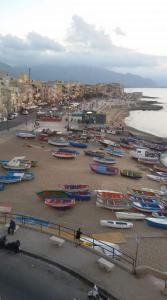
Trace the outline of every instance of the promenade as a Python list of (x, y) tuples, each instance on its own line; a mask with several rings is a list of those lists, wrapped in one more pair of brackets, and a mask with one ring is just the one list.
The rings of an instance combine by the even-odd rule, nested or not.
[[(66, 240), (62, 247), (55, 246), (49, 239), (50, 235), (48, 234), (39, 232), (33, 229), (20, 227), (13, 236), (7, 236), (8, 241), (20, 240), (22, 250), (26, 252), (34, 257), (43, 259), (50, 263), (52, 263), (66, 270), (68, 269), (71, 274), (79, 276), (81, 278), (85, 278), (89, 283), (96, 284), (114, 297), (109, 299), (130, 300), (160, 300), (166, 297), (160, 293), (164, 288), (164, 282), (156, 279), (148, 275), (142, 278), (138, 278), (134, 275), (123, 268), (116, 264), (114, 268), (111, 272), (107, 272), (99, 267), (96, 260), (102, 256), (94, 251), (81, 246), (76, 247), (72, 241)], [(6, 233), (6, 228), (2, 223), (0, 226), (0, 236)], [(22, 253), (17, 255), (23, 255)]]

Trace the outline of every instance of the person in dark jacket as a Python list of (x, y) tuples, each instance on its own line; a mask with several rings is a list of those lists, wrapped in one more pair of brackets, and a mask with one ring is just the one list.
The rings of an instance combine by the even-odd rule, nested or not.
[(80, 227), (76, 232), (75, 238), (76, 242), (76, 246), (79, 245), (80, 245), (80, 240), (82, 233)]
[(16, 230), (16, 225), (15, 221), (11, 219), (8, 229), (8, 234), (14, 234), (15, 228)]

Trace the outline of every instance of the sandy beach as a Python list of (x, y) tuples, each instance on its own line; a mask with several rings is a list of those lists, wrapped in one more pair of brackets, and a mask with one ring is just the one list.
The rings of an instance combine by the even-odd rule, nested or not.
[[(105, 240), (109, 240), (108, 233), (114, 236), (120, 235), (120, 247), (125, 250), (130, 254), (135, 255), (136, 247), (136, 237), (140, 238), (138, 261), (139, 264), (145, 264), (150, 265), (165, 271), (167, 266), (166, 258), (167, 234), (165, 230), (153, 228), (148, 226), (145, 221), (134, 221), (134, 228), (124, 230), (105, 228), (100, 226), (100, 219), (116, 219), (115, 213), (105, 209), (96, 207), (95, 202), (95, 196), (92, 197), (91, 201), (77, 203), (75, 207), (68, 210), (62, 211), (47, 207), (36, 196), (37, 191), (48, 189), (56, 189), (61, 184), (89, 184), (92, 191), (96, 189), (105, 189), (126, 192), (128, 188), (140, 188), (144, 187), (158, 189), (161, 185), (157, 182), (149, 180), (145, 175), (149, 173), (147, 167), (142, 167), (135, 161), (130, 158), (128, 150), (123, 158), (116, 158), (117, 162), (116, 166), (120, 169), (126, 168), (135, 170), (142, 171), (143, 178), (139, 180), (133, 180), (122, 177), (120, 175), (112, 176), (99, 175), (92, 172), (89, 167), (89, 163), (93, 160), (91, 157), (85, 155), (83, 150), (80, 150), (80, 155), (74, 160), (63, 160), (52, 157), (50, 152), (53, 147), (43, 142), (20, 139), (15, 136), (15, 129), (8, 132), (1, 133), (0, 144), (0, 155), (1, 159), (10, 159), (16, 156), (20, 156), (24, 155), (27, 159), (36, 160), (40, 163), (36, 168), (32, 168), (35, 174), (35, 180), (28, 182), (22, 182), (18, 184), (8, 185), (4, 191), (0, 192), (0, 202), (10, 204), (13, 208), (13, 212), (29, 215), (41, 218), (77, 229), (80, 226), (85, 233), (104, 233)], [(115, 122), (123, 122), (123, 119), (127, 113), (124, 109), (114, 108), (110, 112), (110, 118)], [(89, 149), (100, 148), (98, 144), (89, 145)], [(1, 175), (6, 173), (1, 167)]]

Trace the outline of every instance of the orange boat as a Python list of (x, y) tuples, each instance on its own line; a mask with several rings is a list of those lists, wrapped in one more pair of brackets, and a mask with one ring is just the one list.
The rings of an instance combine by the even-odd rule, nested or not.
[(45, 204), (48, 206), (50, 206), (54, 208), (71, 208), (75, 206), (75, 199), (71, 199), (67, 197), (68, 198), (51, 198), (45, 199)]

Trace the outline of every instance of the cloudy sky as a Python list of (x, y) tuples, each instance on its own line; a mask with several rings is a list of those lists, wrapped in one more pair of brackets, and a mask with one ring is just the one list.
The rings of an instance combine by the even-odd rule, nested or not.
[(13, 65), (30, 65), (41, 63), (81, 64), (98, 66), (125, 73), (129, 72), (151, 78), (163, 84), (167, 82), (167, 4), (167, 0), (141, 0), (139, 1), (131, 0), (25, 0), (0, 0), (0, 62), (7, 63)]

